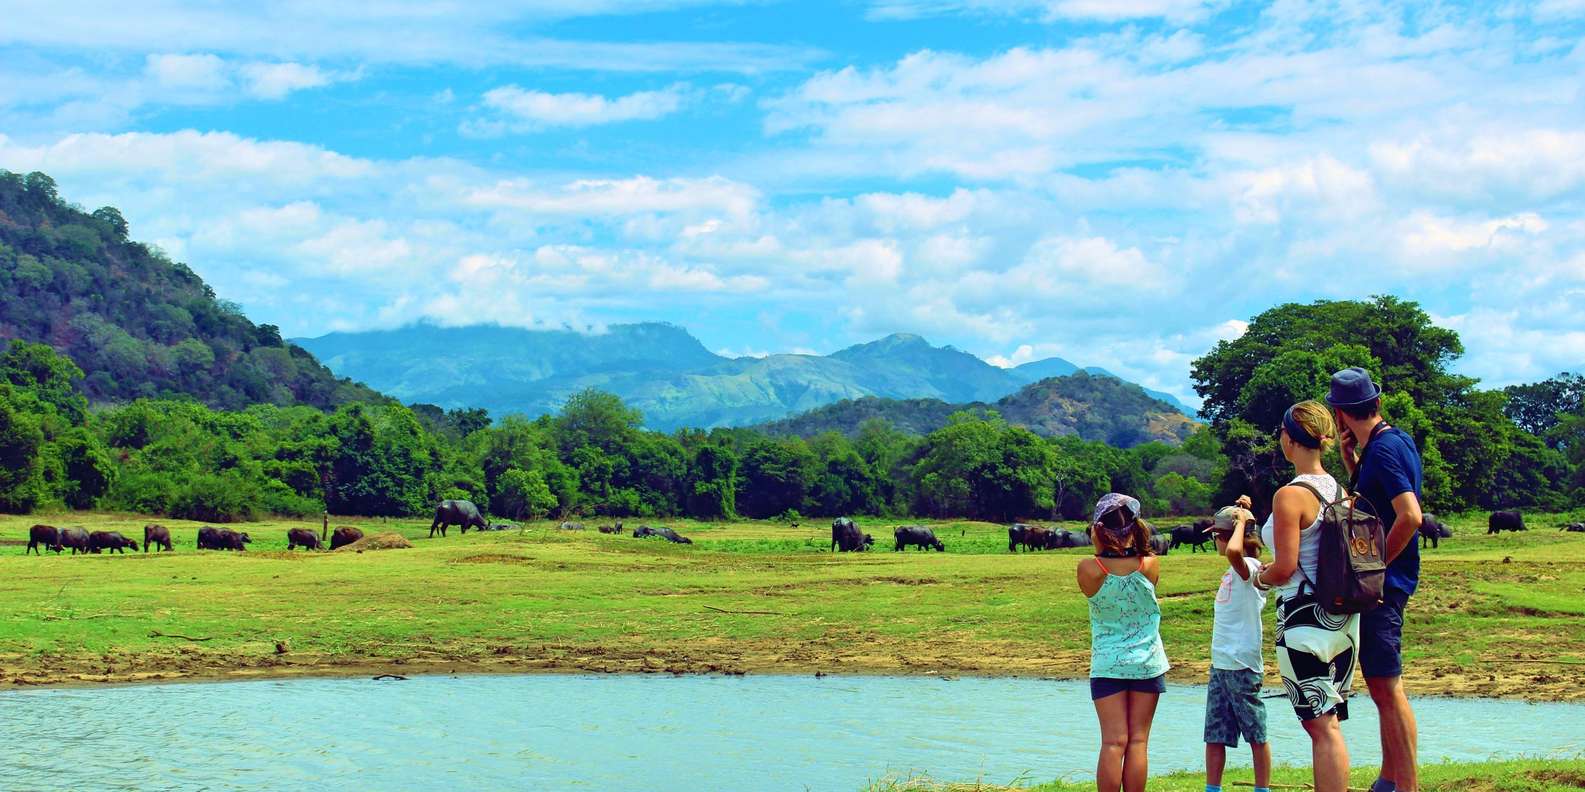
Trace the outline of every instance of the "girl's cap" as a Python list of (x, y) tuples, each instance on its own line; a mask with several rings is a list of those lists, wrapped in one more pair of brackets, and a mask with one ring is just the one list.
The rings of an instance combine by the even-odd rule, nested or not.
[(1131, 518), (1137, 518), (1140, 513), (1140, 504), (1138, 500), (1130, 496), (1118, 493), (1107, 493), (1096, 503), (1092, 518), (1092, 523), (1099, 523), (1104, 515), (1119, 508), (1127, 509)]

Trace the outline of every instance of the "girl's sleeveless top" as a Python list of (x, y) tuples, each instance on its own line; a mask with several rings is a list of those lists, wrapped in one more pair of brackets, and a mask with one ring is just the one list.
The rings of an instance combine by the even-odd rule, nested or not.
[[(1296, 595), (1302, 582), (1315, 580), (1320, 549), (1320, 528), (1321, 519), (1318, 513), (1317, 519), (1309, 526), (1300, 530), (1298, 562), (1299, 570), (1282, 585), (1275, 588), (1278, 599), (1288, 599)], [(1334, 501), (1341, 495), (1341, 487), (1330, 474), (1302, 474), (1294, 477), (1293, 482), (1306, 482)], [(1261, 529), (1261, 540), (1275, 558), (1276, 553), (1274, 538), (1274, 515), (1268, 517)], [(1311, 495), (1306, 489), (1306, 495)]]
[(1148, 679), (1164, 674), (1170, 668), (1160, 635), (1160, 608), (1156, 598), (1154, 585), (1139, 570), (1127, 575), (1115, 575), (1108, 573), (1100, 589), (1089, 600), (1092, 641), (1091, 678)]

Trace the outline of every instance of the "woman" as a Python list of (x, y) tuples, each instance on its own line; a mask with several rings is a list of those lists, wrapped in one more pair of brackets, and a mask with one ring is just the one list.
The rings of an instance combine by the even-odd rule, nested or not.
[(1149, 526), (1138, 518), (1140, 503), (1132, 497), (1111, 492), (1096, 504), (1090, 531), (1096, 556), (1080, 562), (1077, 572), (1078, 584), (1089, 601), (1092, 635), (1091, 691), (1103, 738), (1097, 768), (1097, 788), (1102, 792), (1143, 792), (1148, 774), (1147, 746), (1153, 718), (1169, 666), (1159, 632), (1160, 610), (1154, 591), (1160, 572), (1159, 560), (1152, 554)]
[(1312, 743), (1314, 783), (1317, 792), (1345, 792), (1348, 774), (1348, 754), (1339, 723), (1347, 718), (1347, 696), (1352, 684), (1359, 641), (1359, 615), (1335, 616), (1317, 607), (1313, 586), (1320, 549), (1320, 514), (1323, 503), (1334, 502), (1344, 491), (1322, 465), (1323, 454), (1337, 436), (1330, 410), (1317, 401), (1296, 403), (1285, 412), (1278, 434), (1279, 445), (1296, 472), (1291, 483), (1279, 489), (1274, 497), (1272, 513), (1261, 529), (1262, 542), (1273, 549), (1273, 562), (1255, 574), (1256, 587), (1277, 589), (1276, 655), (1285, 690)]

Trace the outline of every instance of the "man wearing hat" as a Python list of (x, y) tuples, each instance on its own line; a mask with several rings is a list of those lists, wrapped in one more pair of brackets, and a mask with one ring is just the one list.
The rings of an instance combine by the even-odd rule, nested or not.
[(1380, 606), (1361, 615), (1359, 662), (1371, 696), (1379, 712), (1383, 761), (1380, 777), (1371, 787), (1371, 792), (1417, 792), (1417, 724), (1401, 684), (1402, 668), (1401, 646), (1404, 611), (1418, 584), (1419, 552), (1415, 539), (1422, 520), (1421, 495), (1423, 473), (1419, 451), (1410, 435), (1385, 423), (1380, 414), (1381, 392), (1365, 369), (1353, 367), (1334, 373), (1326, 401), (1333, 408), (1340, 431), (1340, 453), (1352, 480), (1351, 490), (1363, 497), (1360, 506), (1378, 516), (1386, 530), (1386, 556), (1389, 562)]

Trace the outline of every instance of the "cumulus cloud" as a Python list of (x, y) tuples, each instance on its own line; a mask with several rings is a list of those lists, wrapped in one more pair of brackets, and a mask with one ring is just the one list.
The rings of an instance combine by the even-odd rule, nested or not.
[(276, 63), (255, 62), (240, 66), (240, 72), (246, 83), (248, 93), (256, 98), (273, 100), (283, 98), (291, 92), (330, 85), (334, 76), (316, 66), (290, 62)]
[(146, 57), (145, 73), (160, 87), (182, 90), (220, 90), (231, 84), (223, 60), (212, 54), (151, 54)]

